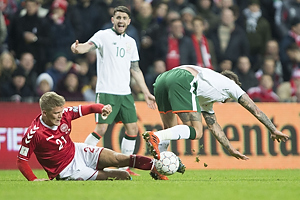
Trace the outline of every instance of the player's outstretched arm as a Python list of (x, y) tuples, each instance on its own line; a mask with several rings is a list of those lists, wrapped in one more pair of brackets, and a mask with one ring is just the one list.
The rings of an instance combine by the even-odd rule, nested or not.
[(47, 181), (50, 179), (38, 179), (33, 172), (28, 163), (29, 162), (19, 159), (17, 159), (17, 166), (20, 171), (28, 181)]
[(143, 74), (139, 67), (139, 65), (137, 61), (135, 62), (131, 62), (131, 69), (130, 67), (131, 74), (136, 81), (144, 95), (145, 100), (149, 108), (154, 109), (156, 109), (157, 105), (156, 106), (155, 98), (150, 92), (145, 82)]
[(248, 157), (242, 154), (234, 148), (233, 147), (230, 143), (228, 139), (223, 131), (221, 127), (217, 122), (215, 114), (211, 114), (206, 112), (202, 112), (202, 114), (210, 131), (214, 136), (221, 144), (223, 147), (227, 149), (230, 154), (234, 157), (238, 159), (246, 160), (250, 159)]
[(289, 136), (285, 134), (284, 134), (278, 130), (277, 130), (275, 126), (271, 121), (265, 114), (265, 113), (261, 111), (258, 107), (249, 96), (245, 93), (239, 98), (238, 102), (251, 113), (263, 124), (266, 126), (271, 133), (271, 137), (273, 141), (277, 140), (278, 142), (283, 141), (287, 141), (289, 138)]
[(83, 54), (88, 52), (89, 51), (96, 49), (96, 47), (94, 43), (90, 42), (83, 43), (79, 43), (79, 42), (77, 39), (71, 46), (71, 51), (75, 54)]

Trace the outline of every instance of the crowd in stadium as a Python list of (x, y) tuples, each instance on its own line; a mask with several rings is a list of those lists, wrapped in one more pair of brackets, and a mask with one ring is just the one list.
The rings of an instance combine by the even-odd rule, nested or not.
[[(48, 91), (55, 91), (66, 98), (66, 100), (95, 101), (96, 69), (96, 55), (93, 51), (83, 55), (72, 54), (70, 47), (74, 41), (85, 42), (99, 30), (112, 28), (111, 18), (114, 7), (125, 4), (131, 11), (131, 23), (126, 32), (130, 36), (134, 38), (138, 46), (140, 59), (139, 63), (149, 90), (153, 93), (152, 85), (159, 74), (180, 65), (191, 64), (209, 68), (216, 71), (231, 70), (237, 74), (242, 84), (242, 87), (255, 102), (300, 102), (300, 0), (126, 0), (0, 0), (0, 101), (33, 102), (38, 100), (41, 95)], [(133, 78), (131, 86), (135, 100), (143, 100), (143, 96)]]

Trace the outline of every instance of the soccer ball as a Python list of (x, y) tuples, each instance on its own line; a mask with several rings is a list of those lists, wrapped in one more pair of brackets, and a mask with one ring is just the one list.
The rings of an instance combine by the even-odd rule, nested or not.
[(172, 152), (168, 151), (165, 151), (160, 153), (160, 160), (156, 160), (155, 165), (156, 168), (158, 172), (164, 175), (171, 175), (175, 173), (178, 169), (179, 165), (179, 160), (177, 156)]

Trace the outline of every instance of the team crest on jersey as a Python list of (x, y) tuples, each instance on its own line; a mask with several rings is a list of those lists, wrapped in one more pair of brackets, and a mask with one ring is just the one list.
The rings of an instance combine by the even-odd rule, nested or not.
[(64, 125), (63, 123), (60, 127), (61, 132), (67, 132), (68, 130), (68, 125), (64, 123)]
[(126, 43), (126, 52), (130, 52), (131, 51), (131, 47), (130, 43)]
[(78, 106), (73, 106), (73, 112), (76, 112), (76, 114), (79, 110)]

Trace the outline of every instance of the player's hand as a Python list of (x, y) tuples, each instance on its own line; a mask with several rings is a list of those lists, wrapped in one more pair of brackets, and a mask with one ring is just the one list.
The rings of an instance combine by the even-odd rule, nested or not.
[(79, 42), (77, 39), (71, 46), (71, 50), (74, 54), (78, 54), (79, 53), (78, 50), (78, 46)]
[(234, 150), (229, 151), (230, 154), (234, 157), (238, 159), (246, 160), (250, 160), (248, 159), (250, 158), (242, 154), (238, 151), (234, 149)]
[(101, 115), (104, 120), (105, 120), (112, 111), (112, 109), (111, 105), (108, 104), (106, 105), (102, 108), (102, 111)]
[(50, 181), (50, 179), (47, 179), (44, 178), (40, 179), (35, 179), (32, 181)]
[(155, 97), (150, 93), (147, 95), (144, 94), (145, 100), (147, 104), (148, 107), (152, 109), (156, 109), (157, 107), (156, 100), (155, 102)]
[(285, 142), (286, 141), (289, 139), (289, 136), (285, 134), (284, 134), (281, 132), (277, 130), (273, 133), (271, 133), (271, 138), (273, 141), (277, 140), (278, 142), (283, 141)]

